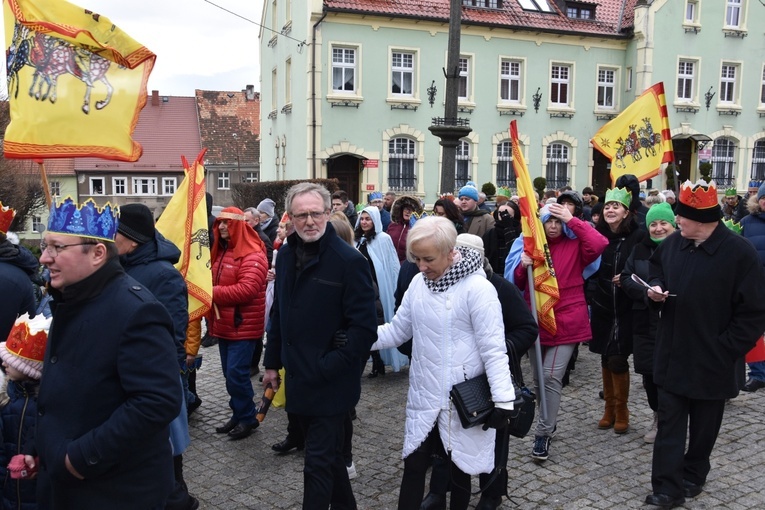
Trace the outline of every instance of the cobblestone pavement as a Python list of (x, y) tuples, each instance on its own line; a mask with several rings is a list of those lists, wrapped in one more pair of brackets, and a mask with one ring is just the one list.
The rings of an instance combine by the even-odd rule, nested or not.
[[(596, 424), (602, 414), (603, 402), (598, 396), (600, 385), (599, 358), (583, 347), (569, 386), (564, 391), (556, 436), (552, 442), (549, 460), (539, 465), (530, 458), (533, 437), (511, 439), (509, 468), (511, 501), (503, 501), (503, 509), (604, 509), (655, 508), (642, 504), (650, 489), (650, 470), (652, 446), (643, 442), (643, 436), (652, 421), (639, 375), (632, 374), (630, 402), (631, 428), (627, 434), (617, 435), (611, 430), (598, 430)], [(198, 375), (198, 390), (203, 403), (190, 420), (192, 444), (184, 456), (185, 474), (189, 489), (200, 501), (201, 509), (300, 509), (302, 499), (302, 452), (279, 456), (269, 447), (286, 436), (286, 412), (282, 409), (271, 409), (263, 423), (250, 437), (240, 441), (231, 441), (213, 430), (230, 418), (217, 347), (202, 349), (204, 364)], [(363, 378), (361, 400), (357, 408), (358, 419), (354, 423), (354, 460), (359, 476), (351, 481), (359, 509), (380, 510), (396, 508), (403, 466), (401, 453), (408, 370), (373, 379)], [(761, 474), (765, 461), (761, 439), (765, 429), (762, 423), (764, 391), (753, 394), (743, 393), (727, 405), (722, 430), (711, 459), (712, 469), (703, 493), (686, 503), (686, 509), (763, 509), (765, 505)], [(262, 394), (257, 377), (253, 377), (256, 395)], [(471, 508), (479, 499), (475, 495)]]

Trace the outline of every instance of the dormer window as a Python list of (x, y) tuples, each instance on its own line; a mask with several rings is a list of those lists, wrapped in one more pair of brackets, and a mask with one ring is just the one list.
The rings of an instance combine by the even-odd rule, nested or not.
[(571, 2), (568, 2), (566, 8), (566, 13), (567, 17), (574, 19), (595, 20), (595, 6), (590, 4), (583, 4)]
[(556, 12), (549, 6), (548, 0), (517, 0), (522, 9), (529, 11), (545, 12), (550, 13)]
[(462, 6), (483, 8), (492, 9), (501, 9), (503, 6), (503, 0), (462, 0)]

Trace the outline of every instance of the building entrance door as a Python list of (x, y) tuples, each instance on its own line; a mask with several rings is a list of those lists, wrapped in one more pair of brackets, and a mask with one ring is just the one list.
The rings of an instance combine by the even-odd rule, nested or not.
[(331, 179), (334, 178), (338, 180), (340, 188), (347, 192), (349, 199), (355, 204), (359, 203), (360, 174), (362, 167), (362, 159), (355, 156), (347, 154), (331, 158), (327, 162), (327, 177)]

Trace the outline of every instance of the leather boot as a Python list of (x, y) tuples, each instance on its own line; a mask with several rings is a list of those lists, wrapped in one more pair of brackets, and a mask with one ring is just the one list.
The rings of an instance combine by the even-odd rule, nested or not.
[(603, 416), (598, 423), (598, 428), (603, 430), (608, 429), (614, 426), (615, 418), (615, 404), (612, 373), (607, 367), (602, 367), (603, 393), (603, 397), (605, 401), (605, 411)]
[(614, 432), (618, 434), (623, 434), (627, 432), (629, 428), (629, 413), (627, 405), (629, 395), (630, 383), (630, 373), (627, 371), (622, 373), (612, 373), (613, 384), (615, 400), (615, 413)]

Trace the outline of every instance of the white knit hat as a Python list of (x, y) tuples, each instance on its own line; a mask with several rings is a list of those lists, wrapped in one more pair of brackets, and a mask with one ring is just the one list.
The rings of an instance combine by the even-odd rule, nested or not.
[(484, 246), (483, 239), (477, 235), (466, 233), (462, 233), (457, 236), (456, 246), (461, 246), (465, 247), (470, 248), (479, 252), (483, 257), (484, 253)]

